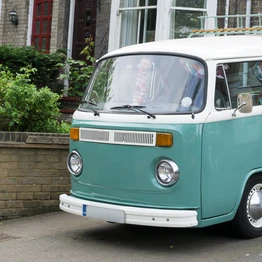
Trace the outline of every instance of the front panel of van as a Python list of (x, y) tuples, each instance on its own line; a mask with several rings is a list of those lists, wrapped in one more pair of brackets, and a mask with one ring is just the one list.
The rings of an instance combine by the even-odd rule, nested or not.
[[(143, 146), (136, 144), (116, 144), (81, 141), (70, 141), (70, 151), (76, 151), (81, 155), (83, 163), (83, 169), (81, 174), (77, 176), (71, 175), (72, 188), (71, 193), (75, 196), (84, 199), (122, 205), (159, 208), (168, 209), (198, 209), (200, 205), (201, 140), (202, 130), (202, 124), (151, 124), (126, 122), (120, 123), (112, 123), (97, 121), (82, 121), (74, 120), (71, 127), (80, 127), (84, 129), (109, 130), (124, 132), (129, 131), (169, 133), (173, 135), (173, 143), (171, 147), (148, 146)], [(170, 160), (175, 162), (179, 168), (180, 174), (178, 181), (174, 185), (168, 186), (163, 186), (157, 180), (155, 175), (157, 162), (165, 159)]]

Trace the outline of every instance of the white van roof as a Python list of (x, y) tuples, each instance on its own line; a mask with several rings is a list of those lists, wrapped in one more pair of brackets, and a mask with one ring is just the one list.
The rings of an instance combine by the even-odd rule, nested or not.
[(180, 54), (194, 56), (207, 60), (223, 59), (232, 58), (230, 59), (238, 58), (257, 57), (262, 56), (262, 37), (257, 35), (250, 35), (246, 36), (231, 36), (209, 37), (197, 37), (180, 39), (159, 41), (129, 46), (113, 51), (104, 56), (103, 58), (111, 56), (117, 56), (127, 54), (150, 53), (159, 53)]

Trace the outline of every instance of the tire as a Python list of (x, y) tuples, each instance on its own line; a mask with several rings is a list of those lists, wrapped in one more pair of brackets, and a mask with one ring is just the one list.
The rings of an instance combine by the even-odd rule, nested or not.
[(234, 233), (238, 236), (246, 238), (254, 238), (262, 236), (262, 176), (254, 176), (249, 179), (246, 185), (239, 207), (237, 212), (233, 220), (230, 224), (232, 228)]

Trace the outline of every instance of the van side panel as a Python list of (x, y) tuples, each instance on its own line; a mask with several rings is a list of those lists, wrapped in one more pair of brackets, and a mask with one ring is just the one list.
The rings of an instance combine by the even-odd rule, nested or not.
[[(223, 112), (218, 112), (210, 114), (203, 129), (202, 172), (202, 219), (224, 215), (237, 210), (238, 204), (237, 200), (240, 199), (242, 190), (247, 177), (251, 170), (257, 169), (262, 167), (262, 116), (251, 114), (248, 115), (237, 112), (236, 118), (232, 117), (233, 110), (228, 110)], [(214, 121), (219, 118), (225, 121)]]

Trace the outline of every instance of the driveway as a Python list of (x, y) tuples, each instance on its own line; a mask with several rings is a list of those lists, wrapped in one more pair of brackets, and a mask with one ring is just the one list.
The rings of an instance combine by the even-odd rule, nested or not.
[(148, 261), (152, 262), (169, 261), (205, 261), (209, 262), (214, 261), (228, 262), (237, 261), (262, 261), (262, 237), (257, 239), (248, 240), (236, 239), (228, 236), (222, 227), (211, 227), (203, 229), (176, 229), (143, 227), (111, 224), (106, 222), (89, 219), (76, 216), (62, 212), (57, 212), (37, 216), (3, 221), (0, 222), (0, 261), (6, 262), (23, 261), (63, 262), (72, 261), (76, 262), (80, 261), (95, 262), (111, 262)]

